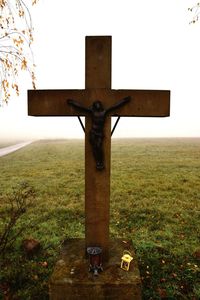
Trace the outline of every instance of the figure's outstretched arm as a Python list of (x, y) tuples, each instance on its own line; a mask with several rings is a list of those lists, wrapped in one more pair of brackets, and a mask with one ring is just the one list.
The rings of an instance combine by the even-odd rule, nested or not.
[(106, 110), (106, 113), (110, 113), (112, 111), (121, 107), (127, 103), (130, 102), (131, 98), (132, 97), (128, 96), (124, 98), (111, 107)]
[(84, 106), (78, 102), (71, 99), (67, 99), (68, 106), (69, 105), (70, 105), (79, 110), (85, 111), (86, 112), (90, 112), (91, 110), (91, 109)]

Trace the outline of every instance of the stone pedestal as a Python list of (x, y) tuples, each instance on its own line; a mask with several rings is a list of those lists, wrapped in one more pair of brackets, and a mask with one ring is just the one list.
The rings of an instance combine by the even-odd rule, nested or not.
[[(49, 288), (50, 294), (50, 300), (101, 300), (105, 299), (110, 300), (141, 300), (141, 281), (136, 258), (131, 244), (120, 240), (110, 240), (110, 258), (108, 262), (103, 265), (103, 272), (96, 276), (89, 272), (89, 262), (85, 257), (85, 240), (81, 239), (70, 239), (65, 242), (61, 255), (56, 265), (50, 280)], [(121, 269), (120, 266), (122, 254), (125, 249), (130, 251), (134, 258), (131, 264), (130, 269), (128, 272)]]

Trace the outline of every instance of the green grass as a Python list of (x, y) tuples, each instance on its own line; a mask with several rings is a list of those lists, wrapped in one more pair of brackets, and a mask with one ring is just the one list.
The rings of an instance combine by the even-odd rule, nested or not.
[[(122, 237), (126, 239), (131, 239), (136, 250), (143, 284), (143, 299), (179, 299), (200, 299), (199, 265), (198, 256), (200, 249), (200, 139), (126, 139), (112, 141), (111, 208), (110, 233), (112, 237)], [(7, 255), (0, 277), (4, 285), (9, 286), (13, 294), (20, 299), (48, 299), (47, 292), (48, 279), (55, 261), (61, 242), (67, 237), (84, 237), (84, 142), (79, 140), (67, 141), (42, 141), (34, 143), (7, 156), (0, 158), (0, 193), (2, 197), (21, 181), (26, 181), (35, 188), (37, 196), (33, 205), (21, 219), (16, 226), (24, 226), (23, 232)], [(42, 249), (38, 255), (30, 260), (25, 257), (20, 248), (21, 240), (30, 236), (41, 241)], [(44, 261), (48, 261), (48, 267), (41, 266)], [(2, 201), (0, 208), (4, 207)]]

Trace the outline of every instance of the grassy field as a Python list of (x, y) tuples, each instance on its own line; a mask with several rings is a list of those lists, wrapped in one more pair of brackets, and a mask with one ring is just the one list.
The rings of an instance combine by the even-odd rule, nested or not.
[[(112, 237), (122, 237), (126, 239), (131, 239), (136, 250), (143, 284), (143, 299), (200, 299), (200, 163), (200, 139), (128, 139), (120, 140), (114, 139), (112, 143), (111, 209), (110, 232)], [(3, 294), (13, 294), (15, 299), (48, 299), (48, 279), (60, 248), (61, 242), (67, 237), (84, 237), (84, 142), (79, 140), (67, 141), (42, 141), (36, 142), (7, 156), (0, 158), (0, 193), (1, 197), (0, 212), (5, 212), (8, 203), (7, 199), (13, 194), (13, 186), (16, 193), (19, 183), (26, 182), (36, 190), (36, 197), (33, 203), (18, 221), (11, 235), (22, 228), (23, 230), (1, 261), (0, 284), (3, 300)], [(42, 248), (39, 253), (30, 259), (26, 257), (21, 249), (21, 240), (31, 237), (40, 241)], [(0, 229), (4, 223), (0, 220)]]

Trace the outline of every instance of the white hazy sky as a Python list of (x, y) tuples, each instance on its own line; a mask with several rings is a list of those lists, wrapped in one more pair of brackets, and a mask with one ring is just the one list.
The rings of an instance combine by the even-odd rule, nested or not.
[[(199, 57), (200, 49), (200, 23), (193, 25), (189, 25), (189, 21), (192, 17), (187, 8), (195, 4), (195, 0), (186, 1), (178, 0), (98, 0), (59, 0), (55, 1), (45, 0), (39, 0), (39, 4), (31, 11), (35, 30), (35, 40), (33, 49), (36, 65), (37, 89), (84, 89), (85, 47), (85, 35), (112, 35), (112, 89), (171, 89), (171, 116), (167, 118), (125, 118), (121, 119), (113, 137), (157, 137), (200, 136), (200, 61)], [(72, 117), (52, 118), (27, 117), (27, 89), (31, 88), (31, 81), (27, 74), (20, 77), (21, 92), (20, 97), (13, 97), (8, 106), (0, 107), (0, 139), (7, 138), (80, 138), (84, 136), (77, 119)]]

